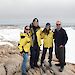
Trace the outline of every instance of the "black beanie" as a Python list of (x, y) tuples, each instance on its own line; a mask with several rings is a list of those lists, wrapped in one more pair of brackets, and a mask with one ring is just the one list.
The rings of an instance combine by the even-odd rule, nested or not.
[(46, 23), (46, 27), (48, 26), (52, 26), (51, 25), (50, 23)]
[(33, 22), (36, 21), (38, 22), (38, 20), (39, 19), (35, 18), (34, 17)]

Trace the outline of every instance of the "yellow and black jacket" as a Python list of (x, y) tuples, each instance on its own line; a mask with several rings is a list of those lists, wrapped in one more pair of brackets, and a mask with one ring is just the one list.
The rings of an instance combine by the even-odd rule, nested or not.
[(52, 30), (50, 30), (48, 35), (43, 32), (42, 31), (41, 37), (43, 40), (44, 47), (47, 48), (53, 47), (53, 34)]
[[(41, 37), (42, 29), (41, 28), (37, 28), (37, 29), (36, 33), (38, 46), (40, 47), (42, 43), (41, 42)], [(30, 32), (31, 36), (31, 46), (33, 47), (34, 42), (33, 44), (33, 38), (32, 38), (34, 34), (34, 31), (32, 27)]]
[(18, 44), (18, 47), (21, 53), (26, 52), (26, 53), (30, 51), (30, 32), (29, 34), (25, 33), (21, 33), (20, 36), (20, 40)]

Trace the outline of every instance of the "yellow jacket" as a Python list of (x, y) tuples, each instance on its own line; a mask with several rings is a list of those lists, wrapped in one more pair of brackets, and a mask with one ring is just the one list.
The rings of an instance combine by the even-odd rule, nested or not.
[[(41, 37), (42, 29), (40, 27), (36, 33), (38, 44), (39, 48), (40, 47), (42, 43), (41, 42)], [(33, 42), (31, 37), (31, 46), (33, 47)], [(31, 36), (32, 36), (32, 30), (33, 30), (32, 28), (30, 34), (31, 32)]]
[(21, 33), (20, 36), (20, 40), (18, 46), (18, 47), (21, 53), (22, 52), (29, 52), (30, 50), (30, 35), (29, 33), (29, 37), (27, 33)]
[(42, 32), (41, 37), (43, 40), (44, 46), (45, 48), (49, 48), (53, 46), (53, 33), (50, 29), (50, 31), (48, 35)]

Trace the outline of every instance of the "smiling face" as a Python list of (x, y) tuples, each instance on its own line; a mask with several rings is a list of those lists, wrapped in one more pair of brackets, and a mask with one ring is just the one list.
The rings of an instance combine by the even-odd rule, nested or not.
[(30, 30), (29, 26), (26, 26), (24, 30), (27, 34), (28, 32), (29, 34)]
[(33, 25), (36, 27), (38, 27), (38, 20), (39, 19), (35, 18), (33, 20)]
[(56, 24), (57, 29), (60, 29), (61, 27), (61, 21), (57, 21)]
[(33, 24), (36, 28), (38, 26), (38, 22), (35, 20), (33, 23)]

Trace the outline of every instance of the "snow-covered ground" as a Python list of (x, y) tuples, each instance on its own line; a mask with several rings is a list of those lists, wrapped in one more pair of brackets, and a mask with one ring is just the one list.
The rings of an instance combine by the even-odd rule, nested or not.
[(75, 30), (74, 30), (71, 28), (65, 28), (66, 31), (68, 35), (68, 41), (66, 45), (66, 62), (74, 63), (75, 65)]
[[(66, 62), (73, 63), (75, 64), (75, 30), (70, 27), (66, 28), (65, 29), (68, 35), (68, 41), (66, 45)], [(1, 42), (2, 41), (7, 41), (5, 40), (12, 41), (17, 41), (15, 42), (19, 41), (20, 37), (20, 32), (23, 32), (23, 30), (19, 29), (0, 29), (0, 40), (0, 45), (2, 45), (6, 44), (11, 45), (10, 43), (6, 42)], [(42, 49), (42, 48), (41, 47), (41, 49)]]

